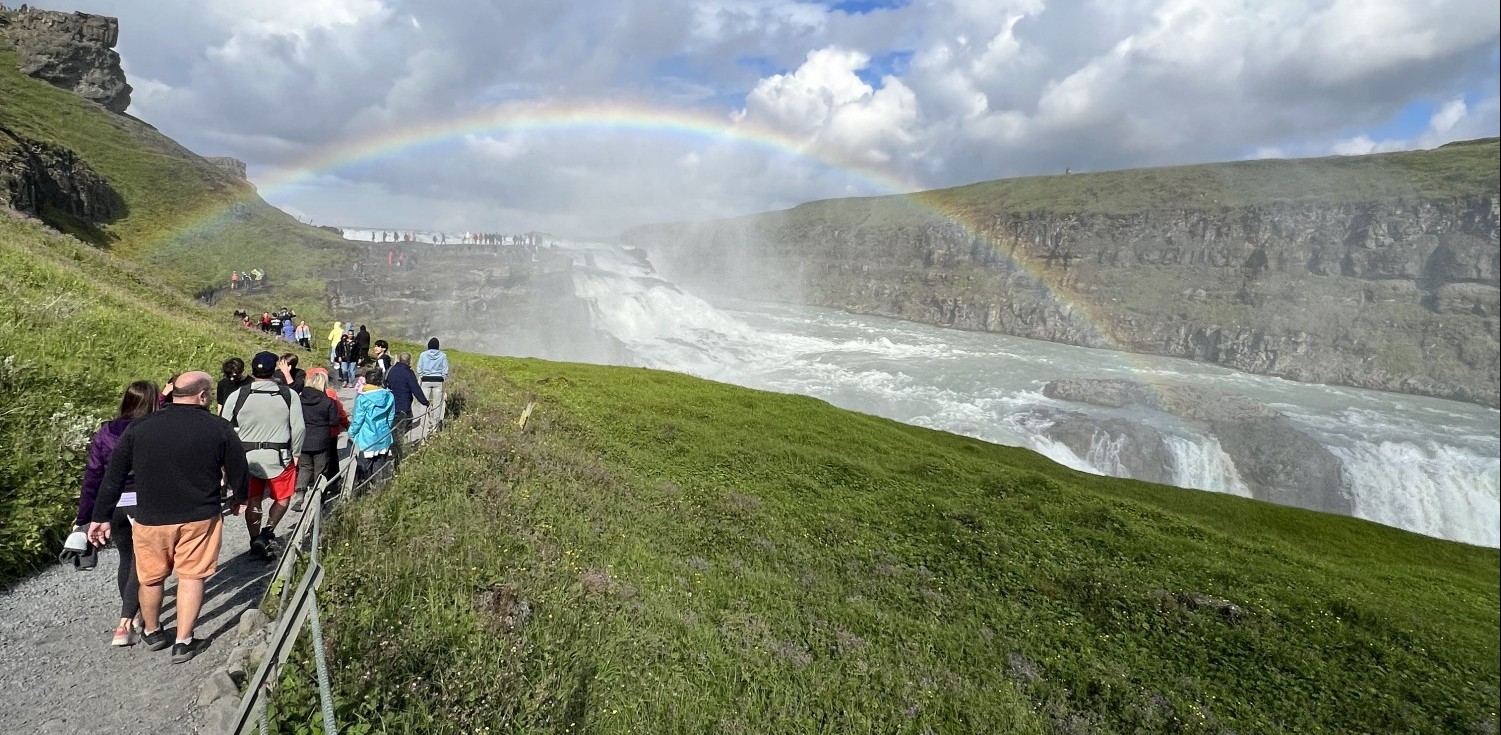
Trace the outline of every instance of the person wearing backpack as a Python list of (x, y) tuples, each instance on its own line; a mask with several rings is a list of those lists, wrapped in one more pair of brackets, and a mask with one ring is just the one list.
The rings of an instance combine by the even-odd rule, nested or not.
[(330, 465), (337, 462), (337, 435), (350, 425), (338, 401), (327, 394), (327, 374), (325, 370), (308, 375), (299, 396), (305, 423), (305, 438), (297, 468), (297, 480), (296, 491), (291, 507), (295, 511), (302, 511), (307, 501), (308, 493), (315, 488), (320, 477), (327, 475)]
[[(274, 555), (275, 528), (287, 511), (290, 500), (296, 490), (297, 464), (305, 442), (306, 427), (300, 400), (289, 387), (274, 380), (280, 358), (272, 352), (260, 352), (254, 356), (251, 366), (252, 382), (231, 394), (221, 408), (221, 416), (229, 420), (244, 446), (250, 475), (246, 524), (253, 554), (269, 559)], [(262, 526), (262, 500), (268, 494), (272, 502)]]
[(357, 479), (364, 479), (376, 474), (386, 474), (382, 471), (388, 466), (391, 460), (395, 414), (395, 400), (391, 391), (383, 387), (383, 377), (379, 369), (369, 368), (363, 375), (365, 385), (355, 399), (349, 434), (357, 462)]

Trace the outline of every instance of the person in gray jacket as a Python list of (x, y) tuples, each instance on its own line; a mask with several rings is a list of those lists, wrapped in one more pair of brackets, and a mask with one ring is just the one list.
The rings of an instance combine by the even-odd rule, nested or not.
[[(274, 380), (278, 365), (278, 356), (269, 352), (260, 352), (253, 358), (251, 368), (252, 382), (230, 394), (221, 408), (221, 415), (230, 421), (245, 448), (250, 477), (247, 509), (245, 519), (253, 553), (265, 559), (274, 556), (275, 528), (285, 514), (296, 489), (298, 459), (303, 449), (306, 428), (299, 395)], [(262, 500), (269, 493), (272, 503), (262, 526)]]
[(440, 343), (438, 337), (432, 337), (427, 344), (427, 349), (418, 358), (416, 373), (426, 399), (424, 410), (416, 418), (421, 421), (420, 436), (427, 437), (437, 432), (445, 415), (444, 388), (449, 372), (449, 363), (446, 355), (440, 348)]

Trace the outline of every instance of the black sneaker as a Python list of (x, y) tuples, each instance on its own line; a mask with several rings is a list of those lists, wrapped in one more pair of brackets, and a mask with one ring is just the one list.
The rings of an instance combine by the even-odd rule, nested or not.
[(250, 553), (254, 556), (263, 560), (268, 560), (274, 558), (269, 545), (263, 536), (257, 536), (250, 541)]
[(161, 628), (156, 631), (144, 633), (141, 640), (148, 650), (153, 651), (158, 651), (172, 645), (174, 639), (165, 628)]
[(172, 647), (171, 663), (175, 664), (187, 662), (193, 658), (207, 647), (207, 640), (199, 639), (195, 638), (186, 643), (175, 642)]
[(262, 542), (264, 546), (266, 558), (270, 559), (275, 558), (278, 552), (278, 547), (277, 538), (274, 532), (269, 529), (263, 529), (258, 536), (258, 540)]

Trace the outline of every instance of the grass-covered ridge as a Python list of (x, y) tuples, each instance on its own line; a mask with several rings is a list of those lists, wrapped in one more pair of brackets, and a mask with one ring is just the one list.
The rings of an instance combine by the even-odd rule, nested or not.
[(101, 226), (99, 234), (77, 233), (128, 259), (151, 263), (161, 268), (164, 279), (190, 292), (206, 286), (226, 286), (230, 269), (266, 268), (287, 298), (322, 299), (322, 273), (345, 246), (337, 236), (302, 224), (259, 199), (251, 185), (218, 168), (135, 118), (114, 114), (71, 93), (17, 72), (16, 53), (0, 34), (0, 126), (21, 136), (69, 149), (110, 184), (125, 202), (126, 215)]
[[(1495, 728), (1501, 657), (1497, 553), (1346, 518), (1068, 471), (1033, 453), (839, 410), (811, 398), (763, 393), (655, 371), (466, 357), (459, 363), (466, 412), (384, 490), (347, 509), (332, 529), (325, 593), (341, 722), (367, 722), (377, 732), (786, 733), (851, 732), (1488, 732)], [(291, 723), (312, 715), (311, 679), (292, 675), (281, 690), (280, 714)], [(533, 391), (541, 398), (530, 429), (519, 434), (512, 422)]]

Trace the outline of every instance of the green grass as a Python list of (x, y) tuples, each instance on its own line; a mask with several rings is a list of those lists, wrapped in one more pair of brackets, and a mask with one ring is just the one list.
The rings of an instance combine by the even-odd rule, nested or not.
[[(374, 732), (664, 733), (1009, 732), (1488, 732), (1498, 708), (1498, 553), (1340, 517), (1068, 471), (1033, 453), (842, 411), (810, 398), (763, 393), (660, 372), (515, 360), (460, 358), (465, 412), (447, 432), (405, 465), (395, 484), (347, 509), (331, 528), (324, 601), (341, 723)], [(286, 731), (314, 717), (305, 657), (279, 690), (278, 715)], [(532, 426), (519, 434), (513, 421), (530, 393), (541, 396)], [(1242, 612), (1226, 614), (1196, 594), (1229, 601)]]
[[(138, 379), (164, 380), (173, 372), (194, 367), (215, 373), (222, 359), (272, 345), (232, 326), (228, 313), (237, 306), (257, 311), (288, 304), (311, 321), (319, 338), (323, 333), (323, 271), (348, 247), (331, 234), (304, 225), (261, 201), (247, 184), (223, 172), (141, 122), (110, 113), (69, 93), (17, 73), (15, 52), (0, 37), (0, 126), (16, 135), (70, 149), (121, 196), (127, 211), (107, 223), (84, 223), (49, 212), (40, 213), (45, 222), (83, 239), (59, 236), (37, 223), (0, 213), (0, 421), (0, 584), (12, 581), (56, 553), (74, 510), (86, 444), (99, 421), (112, 416), (125, 384)], [(198, 308), (188, 296), (207, 286), (223, 285), (231, 268), (247, 269), (266, 266), (276, 287), (254, 297), (237, 296), (210, 311)], [(0, 134), (0, 156), (15, 146), (10, 136)]]
[(125, 257), (158, 266), (167, 281), (190, 293), (207, 286), (225, 286), (231, 269), (265, 268), (282, 288), (276, 294), (280, 299), (322, 303), (321, 277), (347, 247), (336, 235), (304, 225), (262, 201), (251, 187), (133, 118), (111, 114), (75, 95), (20, 74), (16, 69), (16, 53), (0, 40), (0, 125), (19, 135), (71, 149), (120, 194), (127, 206), (127, 214), (92, 231), (60, 221), (61, 228)]

